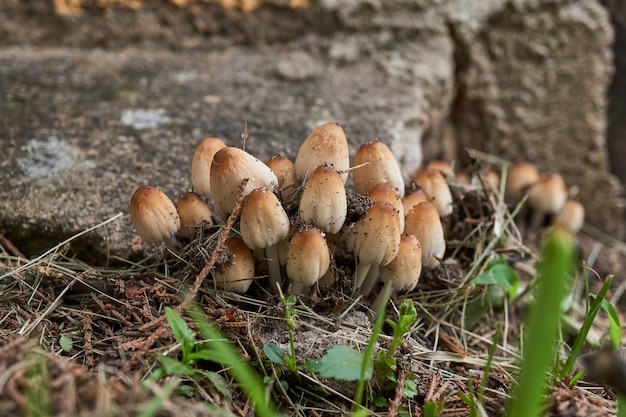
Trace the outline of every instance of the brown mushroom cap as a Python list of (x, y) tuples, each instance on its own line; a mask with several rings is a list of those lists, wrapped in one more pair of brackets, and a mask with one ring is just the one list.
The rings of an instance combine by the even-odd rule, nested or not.
[(353, 164), (356, 168), (352, 171), (354, 188), (356, 192), (363, 195), (367, 195), (376, 184), (388, 182), (397, 191), (401, 198), (404, 196), (405, 188), (403, 179), (399, 164), (390, 149), (384, 143), (377, 141), (371, 141), (361, 145), (355, 155)]
[(288, 277), (293, 281), (298, 282), (305, 286), (309, 286), (314, 284), (328, 271), (330, 264), (330, 252), (323, 234), (316, 227), (311, 227), (296, 232), (289, 242), (287, 255), (286, 270)]
[(214, 156), (211, 168), (211, 186), (213, 199), (217, 215), (222, 218), (226, 217), (233, 209), (240, 191), (241, 185), (244, 179), (248, 180), (244, 190), (245, 196), (255, 188), (264, 187), (272, 191), (277, 187), (278, 181), (276, 176), (268, 166), (250, 154), (238, 148), (232, 147), (226, 147), (219, 150)]
[(178, 235), (189, 238), (193, 238), (196, 234), (196, 228), (203, 225), (212, 226), (211, 212), (210, 208), (204, 201), (200, 195), (194, 192), (186, 192), (182, 194), (177, 203), (177, 209), (179, 214), (181, 226)]
[(275, 155), (268, 160), (266, 164), (275, 174), (277, 178), (279, 191), (286, 193), (296, 188), (298, 184), (295, 173), (295, 164), (287, 157), (280, 155)]
[(215, 153), (227, 145), (220, 139), (216, 137), (209, 137), (204, 139), (203, 139), (197, 147), (193, 156), (191, 167), (191, 178), (193, 191), (203, 197), (207, 197), (210, 196), (211, 187), (210, 182), (210, 174), (212, 161)]
[(508, 201), (515, 203), (520, 201), (530, 186), (539, 180), (539, 173), (537, 168), (532, 164), (528, 162), (518, 162), (511, 167), (508, 172), (506, 182), (505, 196)]
[(287, 215), (276, 195), (267, 188), (262, 187), (251, 191), (244, 200), (242, 204), (240, 216), (240, 230), (242, 238), (248, 247), (252, 249), (263, 248), (275, 245), (279, 242), (287, 238), (289, 231), (290, 223)]
[(551, 174), (544, 174), (528, 189), (528, 205), (534, 210), (541, 213), (550, 214), (555, 214), (559, 212), (565, 203), (568, 195), (565, 183), (561, 175), (557, 173)]
[(573, 200), (568, 200), (563, 206), (554, 219), (554, 223), (563, 227), (575, 234), (579, 232), (584, 224), (585, 214), (584, 206), (580, 202)]
[(424, 190), (419, 189), (417, 190), (405, 195), (402, 199), (402, 202), (405, 215), (409, 212), (412, 207), (422, 202), (428, 202), (428, 198), (423, 191)]
[(313, 130), (301, 145), (296, 158), (295, 164), (296, 178), (302, 183), (316, 168), (324, 163), (332, 164), (337, 171), (347, 171), (341, 174), (342, 181), (345, 183), (348, 177), (349, 162), (349, 149), (347, 139), (343, 129), (338, 123), (326, 123)]
[(404, 234), (401, 238), (398, 254), (389, 264), (380, 267), (379, 271), (380, 277), (383, 282), (391, 281), (393, 289), (412, 291), (418, 283), (421, 274), (422, 266), (422, 253), (421, 244), (415, 236)]
[(225, 242), (226, 246), (233, 256), (232, 261), (229, 265), (224, 265), (220, 268), (216, 268), (215, 273), (215, 281), (217, 286), (225, 290), (240, 293), (244, 293), (248, 290), (254, 279), (255, 273), (255, 265), (252, 253), (243, 240), (237, 237), (230, 237)]
[(404, 208), (403, 203), (399, 194), (395, 187), (394, 187), (387, 182), (377, 184), (371, 188), (368, 195), (370, 199), (374, 202), (379, 201), (385, 201), (391, 204), (395, 207), (399, 214), (400, 224), (400, 231), (404, 230), (405, 217), (404, 213)]
[(421, 244), (423, 259), (439, 254), (445, 242), (442, 224), (437, 210), (430, 202), (422, 202), (412, 207), (405, 219), (405, 233), (415, 236)]
[(446, 180), (438, 170), (430, 169), (424, 169), (415, 174), (413, 178), (423, 191), (430, 201), (435, 207), (439, 213), (440, 217), (444, 217), (452, 213), (453, 208), (453, 204), (451, 192)]
[(440, 160), (433, 160), (428, 163), (429, 164), (425, 167), (429, 169), (434, 169), (439, 171), (445, 176), (454, 178), (455, 175), (451, 166), (448, 162)]
[(130, 202), (130, 213), (132, 224), (145, 243), (158, 243), (165, 242), (169, 247), (174, 248), (178, 245), (174, 236), (180, 228), (180, 219), (176, 208), (171, 200), (162, 191), (155, 187), (147, 186), (141, 186), (134, 193)]
[(332, 165), (326, 164), (322, 164), (313, 171), (306, 181), (302, 195), (300, 200), (299, 211), (300, 218), (306, 223), (312, 224), (319, 228), (324, 232), (333, 234), (338, 233), (346, 220), (347, 212), (347, 197), (343, 181)]

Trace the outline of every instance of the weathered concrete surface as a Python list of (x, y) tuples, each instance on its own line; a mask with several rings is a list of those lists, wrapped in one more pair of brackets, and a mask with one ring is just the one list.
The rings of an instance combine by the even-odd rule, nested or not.
[[(291, 10), (276, 0), (249, 14), (202, 3), (183, 9), (149, 1), (142, 10), (87, 8), (81, 17), (55, 17), (49, 1), (0, 3), (0, 136), (5, 156), (0, 161), (0, 230), (28, 253), (34, 253), (126, 209), (132, 191), (141, 184), (159, 185), (172, 199), (190, 187), (189, 166), (195, 145), (206, 135), (218, 135), (238, 146), (244, 119), (248, 121), (248, 149), (263, 159), (278, 151), (294, 157), (301, 140), (318, 124), (329, 119), (343, 124), (353, 148), (359, 143), (377, 137), (390, 145), (408, 173), (414, 170), (424, 154), (427, 158), (449, 156), (440, 138), (447, 118), (452, 113), (459, 143), (497, 153), (508, 159), (532, 158), (543, 168), (561, 171), (569, 183), (580, 185), (591, 222), (616, 235), (621, 225), (612, 218), (618, 210), (618, 192), (606, 170), (606, 151), (603, 137), (606, 124), (604, 91), (611, 75), (608, 17), (595, 1), (543, 0), (436, 1), (404, 0), (315, 1), (309, 9)], [(133, 231), (128, 216), (91, 234), (74, 246), (85, 258), (88, 251), (99, 262), (108, 254), (126, 256)], [(598, 204), (596, 189), (604, 195), (606, 203)], [(586, 175), (593, 166), (599, 174)]]

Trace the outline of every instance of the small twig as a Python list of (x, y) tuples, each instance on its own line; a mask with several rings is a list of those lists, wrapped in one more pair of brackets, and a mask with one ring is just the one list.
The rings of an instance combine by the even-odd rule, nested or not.
[(93, 324), (92, 316), (93, 314), (90, 310), (86, 309), (83, 314), (83, 335), (85, 359), (85, 365), (91, 369), (95, 364), (93, 352), (93, 346), (92, 341), (93, 333), (92, 322)]
[(398, 375), (397, 375), (395, 395), (394, 400), (390, 404), (388, 412), (388, 417), (396, 417), (398, 414), (398, 410), (402, 402), (404, 396), (403, 392), (404, 386), (406, 380), (407, 372), (403, 366), (398, 369)]
[(0, 232), (0, 245), (6, 249), (8, 253), (19, 258), (25, 259), (26, 260), (28, 259), (11, 241), (2, 234)]

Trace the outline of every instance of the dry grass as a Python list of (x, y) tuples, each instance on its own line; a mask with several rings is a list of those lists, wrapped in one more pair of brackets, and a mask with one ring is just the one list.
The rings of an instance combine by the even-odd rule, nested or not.
[[(159, 251), (115, 269), (89, 266), (67, 254), (68, 240), (29, 262), (4, 238), (0, 260), (0, 415), (35, 415), (29, 402), (34, 388), (45, 387), (39, 396), (48, 416), (135, 415), (156, 398), (161, 398), (159, 415), (215, 415), (205, 407), (211, 403), (234, 415), (246, 416), (252, 407), (243, 394), (231, 384), (232, 399), (207, 384), (184, 380), (195, 389), (189, 399), (167, 383), (145, 386), (141, 384), (159, 364), (158, 354), (174, 353), (179, 349), (163, 317), (163, 307), (170, 306), (182, 313), (184, 304), (194, 297), (215, 326), (234, 342), (244, 358), (254, 363), (258, 371), (270, 381), (272, 399), (286, 415), (341, 416), (351, 410), (355, 386), (351, 383), (319, 379), (316, 375), (300, 371), (299, 379), (268, 364), (262, 352), (264, 342), (287, 346), (287, 330), (279, 297), (267, 292), (263, 285), (254, 285), (246, 296), (215, 290), (210, 274), (229, 230), (236, 225), (234, 217), (222, 229), (207, 231), (178, 255)], [(438, 268), (424, 273), (415, 291), (396, 297), (396, 303), (406, 296), (414, 300), (419, 317), (397, 358), (400, 378), (416, 374), (419, 394), (410, 400), (398, 392), (386, 392), (393, 406), (388, 410), (379, 409), (376, 415), (393, 415), (398, 410), (421, 416), (424, 401), (445, 402), (443, 416), (468, 416), (468, 407), (455, 393), (469, 393), (468, 378), (479, 387), (496, 329), (501, 326), (504, 334), (497, 347), (483, 405), (487, 416), (502, 416), (517, 368), (520, 325), (528, 296), (488, 309), (472, 328), (465, 325), (467, 304), (484, 294), (485, 288), (470, 283), (496, 257), (506, 256), (526, 286), (534, 274), (536, 255), (533, 243), (526, 245), (499, 193), (486, 193), (483, 187), (452, 184), (457, 203), (448, 230), (448, 257)], [(294, 335), (298, 362), (320, 357), (332, 344), (343, 343), (363, 351), (371, 335), (366, 300), (353, 298), (341, 278), (332, 288), (323, 288), (301, 299), (296, 308), (298, 325)], [(604, 388), (581, 381), (572, 389), (560, 381), (553, 391), (548, 415), (561, 416), (611, 415), (614, 411), (614, 400)], [(578, 286), (567, 321), (574, 334), (584, 315), (584, 293)], [(588, 342), (598, 344), (606, 337), (607, 319), (597, 318)], [(61, 336), (72, 339), (72, 348), (66, 351), (60, 345)], [(206, 364), (211, 369), (233, 382), (224, 371)], [(338, 258), (339, 267), (348, 271), (352, 266)], [(380, 336), (379, 348), (389, 343), (389, 336)], [(287, 391), (278, 383), (281, 379), (290, 385)], [(566, 326), (562, 339), (567, 342), (570, 336)], [(118, 220), (117, 215), (96, 227)], [(396, 314), (391, 307), (387, 312), (392, 319)], [(560, 351), (567, 354), (566, 343)]]

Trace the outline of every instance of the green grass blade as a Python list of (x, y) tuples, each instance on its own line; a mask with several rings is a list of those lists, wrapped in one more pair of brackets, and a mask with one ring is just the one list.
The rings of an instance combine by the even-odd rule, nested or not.
[(518, 384), (513, 398), (509, 406), (509, 417), (532, 417), (539, 416), (543, 403), (543, 398), (546, 388), (546, 372), (554, 362), (555, 350), (560, 321), (560, 306), (566, 290), (572, 268), (574, 256), (574, 240), (572, 234), (561, 228), (554, 228), (549, 232), (544, 245), (541, 263), (538, 276), (534, 302), (529, 313), (526, 337), (520, 373), (518, 377)]
[(162, 407), (164, 402), (170, 397), (178, 386), (180, 381), (176, 378), (172, 378), (167, 382), (157, 394), (146, 403), (142, 407), (137, 417), (152, 417), (156, 415), (160, 411)]
[(609, 275), (605, 280), (603, 285), (596, 296), (588, 312), (572, 347), (572, 349), (559, 375), (561, 380), (571, 373), (576, 360), (580, 353), (595, 318), (602, 305), (602, 300), (604, 300), (613, 280), (613, 276)]

